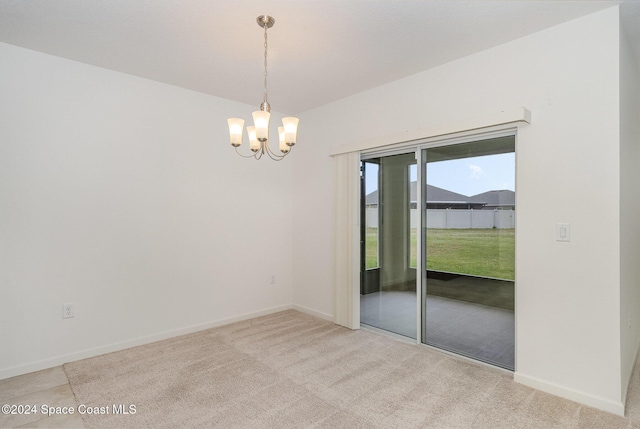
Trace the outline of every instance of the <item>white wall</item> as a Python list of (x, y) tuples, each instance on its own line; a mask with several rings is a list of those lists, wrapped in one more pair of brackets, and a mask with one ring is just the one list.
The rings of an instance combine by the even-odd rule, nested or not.
[[(0, 321), (0, 379), (79, 358), (291, 305), (292, 299), (292, 160), (278, 163), (240, 159), (229, 146), (225, 119), (230, 115), (249, 118), (254, 106), (248, 106), (0, 43), (0, 273), (1, 302)], [(75, 303), (76, 318), (62, 320), (62, 303)], [(271, 274), (276, 274), (276, 285), (270, 285)]]
[[(620, 175), (618, 75), (618, 8), (614, 7), (462, 59), (304, 113), (301, 118), (305, 133), (311, 140), (297, 154), (294, 170), (294, 262), (295, 304), (332, 315), (333, 255), (333, 162), (328, 155), (330, 147), (487, 114), (523, 106), (532, 111), (532, 125), (520, 129), (517, 146), (517, 303), (516, 380), (614, 412), (622, 413), (620, 366), (620, 261), (619, 206)], [(555, 242), (555, 223), (571, 223), (573, 242)], [(599, 210), (585, 216), (583, 208), (594, 200)]]
[(637, 188), (640, 181), (640, 115), (640, 69), (638, 58), (634, 56), (625, 34), (621, 31), (620, 56), (620, 150), (621, 174), (620, 186), (621, 204), (620, 222), (621, 228), (621, 282), (620, 286), (621, 306), (620, 316), (621, 332), (621, 348), (622, 394), (625, 399), (640, 341), (640, 193)]
[(305, 134), (305, 144), (296, 145), (296, 161), (294, 165), (294, 194), (293, 253), (294, 257), (293, 274), (295, 287), (293, 291), (294, 303), (305, 310), (310, 310), (332, 318), (333, 310), (335, 275), (334, 246), (335, 241), (334, 198), (334, 187), (333, 178), (335, 166), (328, 154), (328, 148), (335, 144), (335, 136), (328, 131), (333, 129), (336, 133), (351, 131), (345, 124), (331, 122), (323, 123), (325, 109), (321, 108), (300, 115), (300, 135)]

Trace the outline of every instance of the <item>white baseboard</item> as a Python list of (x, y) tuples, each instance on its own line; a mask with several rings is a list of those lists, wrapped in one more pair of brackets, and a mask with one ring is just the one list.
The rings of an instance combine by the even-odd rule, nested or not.
[[(258, 311), (228, 318), (159, 333), (148, 336), (136, 338), (116, 343), (57, 356), (16, 366), (0, 369), (0, 380), (37, 371), (59, 366), (66, 363), (146, 344), (200, 331), (229, 324), (295, 308), (289, 304)], [(298, 311), (308, 312), (301, 309)]]
[(305, 313), (321, 319), (326, 320), (332, 322), (334, 321), (334, 316), (332, 315), (316, 311), (306, 307), (294, 304), (291, 308), (292, 308), (303, 313)]
[(618, 415), (624, 416), (625, 408), (624, 403), (615, 401), (601, 397), (592, 395), (548, 382), (543, 380), (516, 372), (514, 375), (514, 381), (541, 391), (548, 393), (586, 405), (595, 408)]

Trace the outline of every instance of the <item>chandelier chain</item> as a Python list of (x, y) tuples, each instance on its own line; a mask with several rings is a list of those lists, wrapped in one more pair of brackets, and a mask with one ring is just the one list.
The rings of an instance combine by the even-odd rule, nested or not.
[(267, 25), (265, 25), (264, 28), (264, 82), (264, 101), (268, 103), (267, 92), (267, 50), (268, 46), (267, 41)]

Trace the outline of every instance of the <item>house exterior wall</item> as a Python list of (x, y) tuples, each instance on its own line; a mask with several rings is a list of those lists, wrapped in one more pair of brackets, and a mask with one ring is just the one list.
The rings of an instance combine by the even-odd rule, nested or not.
[[(325, 314), (332, 314), (334, 273), (333, 164), (328, 148), (439, 124), (522, 106), (532, 111), (532, 125), (519, 128), (516, 150), (517, 222), (516, 317), (517, 321), (516, 380), (550, 392), (617, 413), (623, 413), (620, 359), (620, 238), (618, 227), (620, 216), (618, 61), (619, 16), (616, 6), (497, 47), (300, 114), (308, 140), (297, 153), (294, 169), (294, 303)], [(555, 241), (555, 223), (571, 223), (572, 242)], [(588, 200), (600, 201), (598, 210), (584, 214), (582, 202)]]
[[(226, 119), (230, 114), (249, 118), (253, 107), (5, 44), (0, 44), (0, 267), (1, 310), (0, 315), (0, 379), (57, 365), (65, 362), (200, 329), (291, 305), (292, 293), (292, 206), (292, 159), (276, 164), (238, 158), (229, 143)], [(75, 303), (75, 318), (62, 320), (62, 303)], [(271, 274), (276, 274), (276, 284), (271, 285)], [(268, 193), (257, 186), (268, 184)]]

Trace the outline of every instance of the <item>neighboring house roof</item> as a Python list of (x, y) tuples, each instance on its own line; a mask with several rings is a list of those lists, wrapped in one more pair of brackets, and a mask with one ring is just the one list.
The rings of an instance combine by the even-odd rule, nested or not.
[[(442, 203), (446, 202), (459, 203), (472, 203), (481, 204), (489, 206), (515, 206), (515, 192), (510, 190), (497, 190), (489, 191), (479, 194), (470, 197), (441, 188), (427, 184), (427, 203)], [(378, 203), (378, 189), (366, 195), (365, 200), (366, 205), (373, 205)], [(417, 182), (412, 180), (410, 190), (410, 197), (412, 204), (417, 201)]]
[(489, 206), (515, 206), (515, 192), (510, 190), (493, 190), (479, 194), (469, 197), (470, 201), (477, 202), (482, 202)]
[[(475, 201), (471, 201), (469, 197), (451, 191), (427, 184), (427, 202), (451, 202), (462, 203), (477, 202)], [(366, 205), (377, 204), (378, 202), (378, 190), (376, 190), (366, 195), (365, 200)], [(411, 202), (414, 203), (417, 201), (417, 187), (416, 181), (411, 182), (410, 195)]]
[[(466, 203), (470, 201), (468, 196), (457, 193), (441, 188), (427, 184), (427, 190), (426, 188), (427, 198), (427, 202), (451, 202)], [(412, 202), (417, 200), (413, 197), (416, 195), (415, 189), (416, 187), (416, 183), (415, 181), (411, 183), (412, 193)]]

